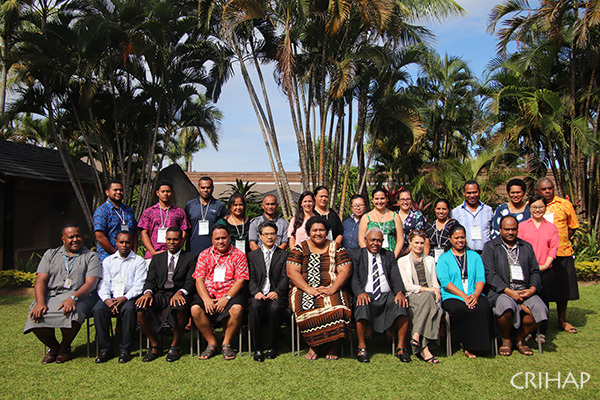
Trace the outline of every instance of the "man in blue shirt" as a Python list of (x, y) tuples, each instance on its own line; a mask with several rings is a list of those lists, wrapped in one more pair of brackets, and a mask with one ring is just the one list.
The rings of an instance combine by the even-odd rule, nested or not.
[(457, 220), (466, 230), (467, 245), (469, 249), (481, 253), (486, 242), (490, 240), (491, 227), (493, 215), (493, 211), (491, 207), (485, 204), (480, 201), (480, 188), (478, 183), (473, 180), (468, 180), (463, 187), (463, 193), (465, 197), (465, 202), (453, 209), (451, 213), (450, 217)]
[(137, 235), (137, 222), (133, 210), (127, 205), (122, 203), (124, 193), (122, 183), (117, 180), (111, 180), (106, 187), (105, 193), (107, 197), (107, 201), (95, 210), (94, 215), (94, 224), (95, 238), (97, 242), (97, 252), (100, 259), (102, 261), (112, 254), (116, 253), (116, 238), (119, 232), (124, 231), (128, 231), (132, 233), (132, 248), (135, 253), (137, 249), (138, 240)]
[(362, 196), (358, 194), (356, 194), (351, 197), (350, 202), (352, 213), (349, 218), (346, 219), (343, 224), (343, 238), (342, 243), (344, 248), (349, 251), (359, 249), (358, 234), (360, 219), (367, 212), (366, 202)]
[(214, 185), (213, 180), (206, 176), (199, 179), (198, 188), (200, 196), (191, 200), (186, 204), (185, 209), (191, 224), (191, 230), (187, 235), (189, 242), (188, 250), (197, 257), (203, 250), (209, 248), (212, 244), (211, 234), (214, 223), (226, 215), (227, 209), (225, 205), (219, 200), (213, 198)]

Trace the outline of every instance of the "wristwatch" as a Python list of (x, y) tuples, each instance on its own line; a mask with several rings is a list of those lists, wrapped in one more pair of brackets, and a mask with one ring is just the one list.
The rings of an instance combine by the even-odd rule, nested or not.
[(80, 299), (76, 296), (72, 295), (72, 296), (69, 297), (76, 302)]
[(224, 296), (229, 300), (231, 300), (231, 296), (227, 295)]

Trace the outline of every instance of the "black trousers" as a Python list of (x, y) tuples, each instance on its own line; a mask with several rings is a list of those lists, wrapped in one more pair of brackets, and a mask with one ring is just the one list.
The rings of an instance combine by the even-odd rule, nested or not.
[(276, 349), (280, 330), (281, 318), (283, 312), (287, 304), (287, 299), (265, 300), (258, 300), (252, 297), (249, 302), (248, 316), (251, 333), (255, 350), (258, 351), (263, 351), (263, 338), (262, 325), (266, 318), (268, 321), (268, 349)]
[[(122, 304), (117, 315), (122, 321), (121, 327), (122, 339), (119, 348), (122, 350), (131, 350), (136, 330), (137, 314), (137, 310), (135, 304), (136, 299), (131, 299)], [(114, 315), (102, 300), (98, 300), (92, 312), (94, 317), (94, 323), (96, 331), (99, 348), (101, 351), (110, 349), (111, 344), (110, 335), (110, 329), (111, 319)]]

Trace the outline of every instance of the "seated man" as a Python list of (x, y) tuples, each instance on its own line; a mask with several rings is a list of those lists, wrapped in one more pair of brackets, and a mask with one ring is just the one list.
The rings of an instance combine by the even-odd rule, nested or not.
[[(100, 261), (96, 253), (92, 252), (83, 246), (81, 229), (77, 226), (68, 224), (62, 228), (62, 238), (63, 246), (46, 251), (38, 266), (35, 287), (35, 300), (30, 306), (28, 319), (25, 325), (24, 334), (33, 331), (39, 340), (49, 348), (42, 361), (43, 365), (53, 362), (62, 363), (71, 359), (71, 353), (70, 346), (85, 318), (89, 316), (93, 307), (97, 300), (96, 287), (102, 272)], [(55, 335), (55, 328), (60, 328), (62, 333), (62, 343), (58, 342)]]
[(486, 281), (489, 289), (487, 296), (498, 322), (502, 337), (502, 344), (498, 352), (505, 356), (509, 356), (512, 351), (511, 331), (513, 327), (517, 330), (515, 338), (515, 346), (520, 353), (528, 356), (533, 355), (532, 350), (523, 343), (526, 336), (535, 330), (540, 323), (548, 319), (548, 309), (542, 300), (536, 293), (541, 287), (541, 276), (537, 260), (532, 247), (529, 243), (517, 237), (518, 231), (518, 223), (515, 217), (507, 214), (500, 222), (500, 236), (485, 244), (482, 257), (486, 272)]
[(352, 285), (352, 290), (356, 300), (354, 315), (356, 321), (358, 341), (358, 350), (357, 357), (359, 362), (369, 362), (365, 339), (371, 329), (381, 333), (393, 326), (397, 329), (398, 343), (397, 341), (396, 355), (401, 361), (407, 363), (411, 361), (408, 351), (405, 347), (405, 340), (409, 326), (409, 319), (408, 302), (404, 294), (405, 289), (395, 258), (394, 253), (382, 248), (383, 240), (383, 232), (378, 227), (371, 227), (365, 237), (367, 247), (350, 252), (353, 266)]
[(166, 233), (166, 243), (167, 251), (159, 253), (152, 257), (142, 295), (136, 302), (138, 309), (138, 320), (143, 331), (150, 341), (150, 347), (147, 354), (143, 357), (142, 362), (152, 361), (159, 357), (160, 353), (157, 333), (167, 321), (174, 327), (173, 336), (169, 351), (166, 357), (166, 362), (172, 362), (180, 359), (179, 343), (184, 333), (185, 327), (189, 319), (189, 313), (191, 297), (195, 290), (195, 285), (192, 275), (194, 271), (196, 258), (190, 253), (181, 250), (185, 240), (182, 230), (177, 227), (170, 227)]
[(198, 358), (205, 360), (217, 354), (217, 342), (213, 328), (212, 323), (221, 322), (224, 329), (222, 347), (223, 357), (227, 360), (235, 359), (235, 354), (231, 347), (231, 340), (238, 331), (242, 322), (244, 297), (243, 293), (244, 283), (250, 278), (245, 254), (231, 245), (229, 231), (223, 226), (216, 226), (211, 233), (212, 246), (200, 253), (193, 276), (195, 280), (197, 292), (192, 302), (191, 311), (192, 317), (198, 329), (208, 343), (207, 348)]
[(287, 258), (287, 252), (276, 246), (277, 226), (273, 221), (265, 220), (258, 227), (261, 247), (248, 254), (248, 261), (250, 277), (249, 284), (249, 292), (251, 297), (249, 303), (249, 322), (255, 349), (254, 360), (260, 362), (264, 361), (262, 333), (262, 322), (268, 315), (269, 333), (269, 342), (266, 354), (267, 359), (274, 359), (277, 355), (277, 341), (279, 334), (282, 313), (287, 305), (288, 283), (285, 265)]
[(141, 293), (147, 274), (146, 264), (143, 258), (135, 254), (131, 249), (133, 244), (132, 233), (128, 231), (122, 231), (117, 234), (116, 241), (117, 252), (107, 257), (102, 264), (103, 276), (98, 288), (99, 299), (93, 310), (94, 320), (99, 350), (99, 354), (95, 361), (97, 363), (103, 363), (109, 360), (111, 356), (111, 345), (110, 334), (111, 316), (120, 317), (122, 322), (121, 326), (122, 334), (118, 363), (125, 363), (131, 360), (130, 353), (136, 331), (136, 312), (135, 301)]

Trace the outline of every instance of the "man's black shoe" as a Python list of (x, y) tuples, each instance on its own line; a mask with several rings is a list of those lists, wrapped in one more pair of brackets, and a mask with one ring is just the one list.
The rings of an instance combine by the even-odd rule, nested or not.
[(111, 354), (110, 350), (100, 350), (98, 357), (95, 360), (96, 363), (102, 363), (106, 362), (111, 358)]
[(272, 360), (276, 358), (278, 354), (277, 350), (274, 348), (270, 348), (272, 349), (267, 350), (266, 354), (266, 358), (270, 360)]
[(254, 358), (253, 356), (254, 361), (261, 362), (265, 361), (264, 360), (264, 356), (262, 351), (255, 351), (254, 354)]
[(131, 356), (129, 350), (120, 350), (120, 352), (118, 360), (119, 363), (126, 363), (130, 361), (131, 360)]

